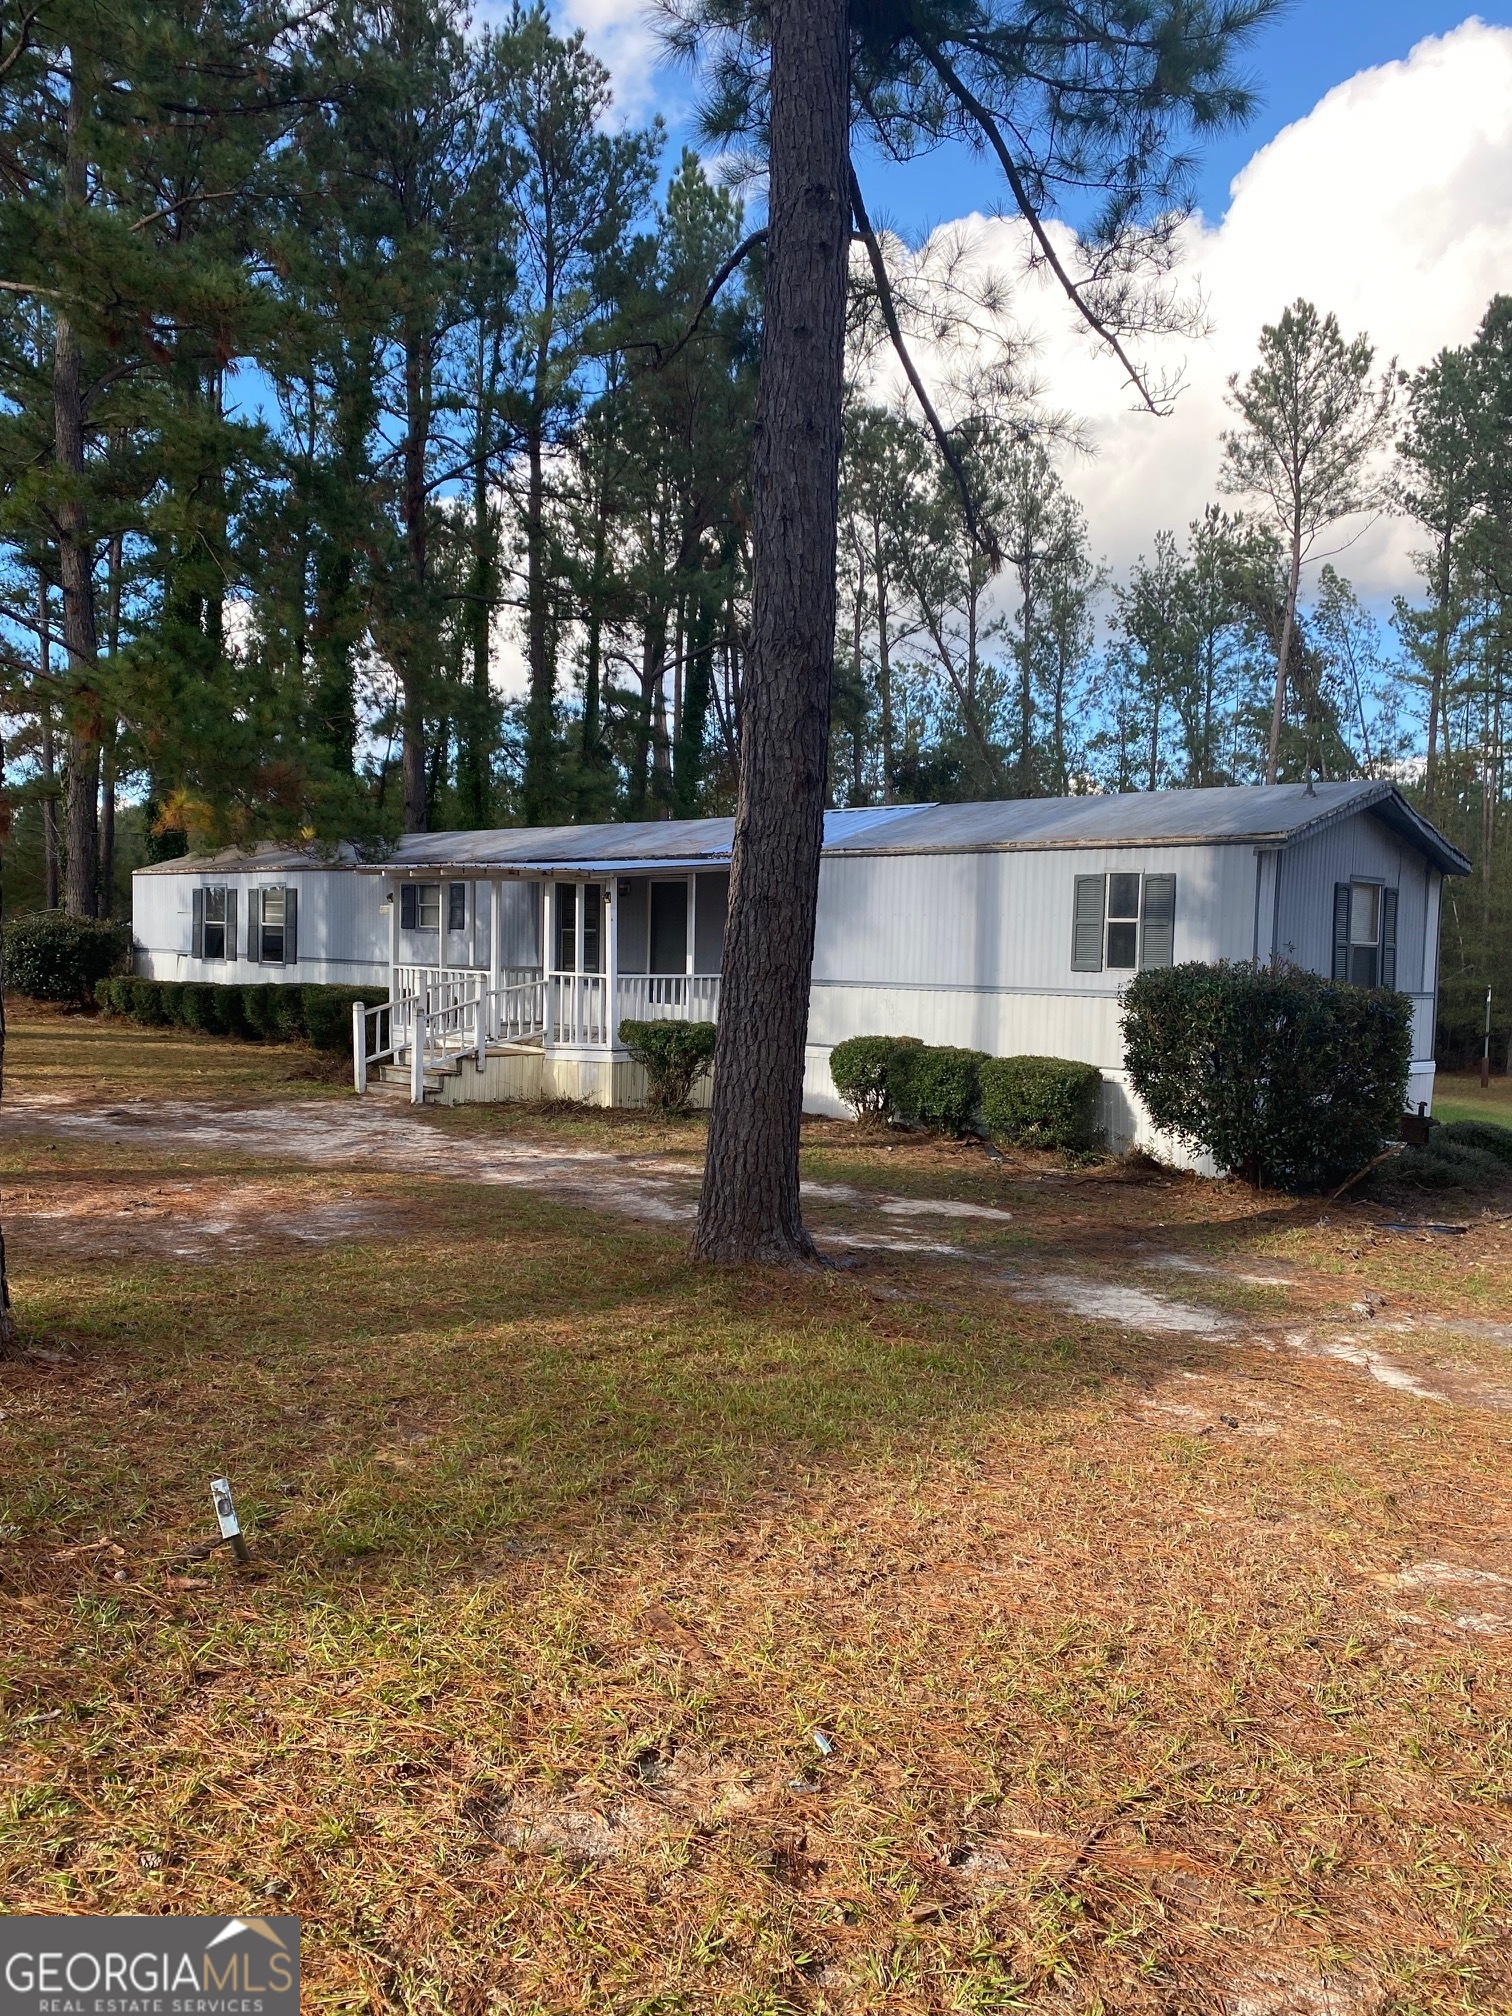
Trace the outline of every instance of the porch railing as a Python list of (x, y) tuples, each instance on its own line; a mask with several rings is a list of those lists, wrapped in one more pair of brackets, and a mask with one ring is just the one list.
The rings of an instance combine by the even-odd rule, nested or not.
[(491, 987), (489, 974), (478, 970), (399, 966), (395, 999), (385, 1004), (353, 1006), (353, 1082), (362, 1093), (374, 1068), (385, 1062), (408, 1061), (412, 1102), (421, 1103), (427, 1072), (470, 1053), (482, 1069), (489, 1044), (541, 1042), (547, 1047), (608, 1048), (626, 1020), (717, 1020), (720, 983), (718, 975), (619, 975), (611, 1015), (607, 975), (506, 968), (501, 986)]
[(716, 1021), (720, 990), (720, 975), (622, 975), (618, 976), (618, 1020), (665, 1020)]

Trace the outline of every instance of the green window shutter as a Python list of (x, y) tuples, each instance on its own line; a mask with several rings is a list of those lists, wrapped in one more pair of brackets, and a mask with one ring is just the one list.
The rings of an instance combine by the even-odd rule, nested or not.
[(1388, 887), (1383, 894), (1380, 985), (1384, 988), (1395, 990), (1397, 983), (1397, 932), (1399, 891)]
[(1084, 972), (1101, 971), (1103, 966), (1104, 909), (1106, 877), (1098, 876), (1075, 877), (1072, 970)]
[(1176, 879), (1175, 875), (1146, 875), (1143, 886), (1142, 946), (1141, 965), (1145, 967), (1169, 967), (1173, 964)]
[(1333, 964), (1332, 976), (1335, 980), (1347, 981), (1349, 977), (1351, 913), (1351, 885), (1345, 882), (1334, 885)]
[(236, 960), (237, 955), (237, 891), (233, 888), (227, 888), (226, 900), (225, 956), (228, 962)]
[(418, 895), (416, 886), (412, 883), (404, 883), (400, 889), (401, 930), (412, 931), (418, 928)]
[(284, 891), (285, 911), (284, 940), (284, 963), (291, 965), (298, 961), (297, 911), (297, 889), (293, 886), (286, 886)]
[(261, 963), (261, 899), (259, 890), (254, 888), (248, 891), (247, 958), (254, 963)]
[(202, 959), (204, 955), (204, 889), (196, 888), (192, 891), (191, 904), (191, 955), (196, 959)]

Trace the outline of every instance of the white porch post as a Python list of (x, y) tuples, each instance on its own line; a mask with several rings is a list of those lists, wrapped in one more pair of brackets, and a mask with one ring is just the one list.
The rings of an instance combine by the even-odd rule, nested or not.
[(438, 1012), (444, 1012), (446, 1006), (447, 928), (450, 883), (444, 879), (439, 885), (438, 930), (438, 980), (435, 1005)]
[(401, 915), (400, 886), (397, 878), (387, 877), (388, 896), (390, 904), (389, 955), (389, 996), (391, 1015), (398, 996), (398, 972), (400, 953), (400, 929)]
[(617, 886), (617, 880), (611, 875), (604, 883), (601, 915), (604, 938), (604, 966), (606, 997), (604, 1015), (604, 1044), (611, 1054), (617, 1044), (618, 1030)]
[(684, 1019), (693, 1020), (693, 998), (692, 977), (695, 973), (696, 875), (690, 872), (687, 881), (686, 938)]
[(582, 987), (581, 980), (584, 970), (585, 912), (586, 882), (580, 879), (575, 882), (576, 896), (574, 913), (575, 919), (572, 1041), (579, 1044), (584, 1040), (582, 1032)]
[(543, 877), (540, 883), (541, 900), (540, 927), (541, 966), (543, 987), (543, 1016), (544, 1024), (543, 1049), (549, 1053), (555, 1046), (555, 1005), (556, 983), (552, 976), (554, 969), (554, 935), (555, 919), (553, 911), (554, 895), (552, 881)]
[(422, 1105), (424, 1101), (424, 1078), (425, 1056), (428, 1039), (428, 1017), (425, 1003), (426, 997), (422, 994), (418, 1000), (414, 1015), (411, 1067), (411, 1104)]
[(502, 948), (501, 943), (502, 885), (498, 878), (489, 880), (489, 946), (490, 950), (488, 1030), (490, 1039), (496, 1037), (499, 1031), (501, 1007), (499, 995), (502, 984)]

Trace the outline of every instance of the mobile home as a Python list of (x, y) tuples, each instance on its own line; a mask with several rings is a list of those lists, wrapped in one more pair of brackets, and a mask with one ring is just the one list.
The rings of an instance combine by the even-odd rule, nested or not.
[[(1155, 1140), (1124, 1079), (1119, 992), (1136, 968), (1195, 960), (1285, 961), (1358, 983), (1399, 988), (1414, 1004), (1411, 1101), (1431, 1101), (1441, 893), (1445, 877), (1468, 873), (1469, 863), (1389, 783), (1364, 781), (843, 810), (826, 815), (808, 1037), (805, 1103), (813, 1112), (841, 1111), (827, 1065), (834, 1044), (860, 1032), (908, 1035), (1002, 1054), (1052, 1054), (1094, 1063), (1105, 1076), (1103, 1122), (1113, 1143)], [(134, 876), (136, 970), (159, 979), (334, 981), (387, 996), (366, 1009), (357, 1070), (401, 1071), (413, 1097), (457, 1101), (549, 1096), (634, 1104), (644, 1087), (619, 1038), (623, 1021), (655, 1017), (717, 1020), (733, 822), (702, 820), (407, 835), (385, 853), (276, 847), (157, 863)]]

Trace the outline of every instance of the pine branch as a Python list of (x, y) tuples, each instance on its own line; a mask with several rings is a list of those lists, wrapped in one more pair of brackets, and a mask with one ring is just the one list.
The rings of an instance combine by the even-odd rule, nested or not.
[(1118, 335), (1086, 298), (1058, 255), (1011, 152), (990, 110), (972, 92), (937, 47), (919, 40), (917, 45), (947, 90), (975, 122), (997, 156), (1019, 210), (1063, 292), (1089, 328), (1116, 356), (1147, 409), (1159, 417), (1168, 412), (1153, 396), (1143, 376), (1128, 355)]
[(662, 344), (650, 340), (622, 345), (626, 349), (649, 349), (656, 353), (652, 369), (658, 371), (664, 369), (690, 342), (723, 287), (754, 248), (766, 241), (767, 232), (764, 227), (749, 234), (716, 270), (700, 303), (691, 320), (673, 345), (664, 351)]
[(979, 517), (964, 464), (955, 444), (936, 412), (903, 336), (879, 241), (871, 224), (852, 163), (849, 170), (850, 200), (858, 236), (867, 250), (883, 318), (891, 340), (943, 458), (951, 470), (961, 498), (964, 518), (971, 538), (995, 570), (1002, 565), (1002, 551), (993, 527)]

